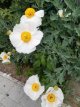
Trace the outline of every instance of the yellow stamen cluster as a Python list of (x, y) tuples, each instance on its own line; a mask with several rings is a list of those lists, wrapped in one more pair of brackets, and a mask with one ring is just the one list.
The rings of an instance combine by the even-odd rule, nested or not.
[(21, 40), (24, 42), (29, 42), (31, 39), (31, 33), (29, 32), (22, 32), (21, 36)]
[(29, 8), (25, 10), (25, 13), (26, 17), (31, 18), (35, 15), (35, 9), (31, 8)]
[(3, 57), (3, 60), (7, 60), (8, 58), (7, 54), (6, 56), (5, 54)]
[(56, 101), (56, 97), (53, 93), (49, 93), (51, 94), (48, 94), (47, 99), (50, 103), (51, 101), (51, 103)]
[(38, 92), (40, 87), (38, 83), (33, 83), (32, 85), (32, 89), (34, 92)]

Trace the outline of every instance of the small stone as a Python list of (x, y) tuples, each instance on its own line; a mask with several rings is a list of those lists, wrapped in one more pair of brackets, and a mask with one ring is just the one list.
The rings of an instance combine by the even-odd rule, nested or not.
[(9, 95), (7, 92), (6, 96), (8, 97)]

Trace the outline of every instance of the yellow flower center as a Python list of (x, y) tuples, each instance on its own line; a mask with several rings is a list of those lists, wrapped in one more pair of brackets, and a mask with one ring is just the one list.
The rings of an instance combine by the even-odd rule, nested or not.
[(48, 94), (47, 99), (50, 103), (51, 101), (51, 103), (56, 101), (56, 96), (52, 93), (50, 94)]
[(6, 55), (4, 55), (3, 60), (7, 60), (8, 58), (8, 56)]
[(31, 8), (29, 8), (25, 10), (25, 15), (29, 18), (33, 17), (35, 14), (35, 9)]
[(21, 40), (24, 42), (29, 42), (31, 39), (31, 33), (29, 32), (22, 32), (21, 36)]
[(56, 91), (60, 88), (57, 86), (52, 87), (55, 89), (53, 90), (57, 90)]
[(32, 89), (34, 92), (38, 92), (40, 87), (38, 83), (33, 83), (32, 85)]

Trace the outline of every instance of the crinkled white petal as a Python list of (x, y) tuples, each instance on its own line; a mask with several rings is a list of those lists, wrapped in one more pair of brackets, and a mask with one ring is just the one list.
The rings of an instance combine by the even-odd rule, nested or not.
[(39, 30), (35, 32), (33, 36), (35, 40), (36, 39), (38, 40), (41, 41), (43, 36), (43, 32), (42, 32)]
[(7, 64), (5, 63), (10, 63), (10, 60), (8, 58), (7, 60), (3, 60), (2, 63)]
[(38, 28), (36, 28), (35, 24), (30, 22), (27, 22), (27, 24), (25, 23), (16, 24), (13, 29), (13, 32), (16, 32), (21, 33), (25, 31), (31, 32), (36, 31), (37, 31)]
[(32, 48), (33, 49), (29, 49), (22, 47), (18, 47), (20, 48), (16, 48), (16, 51), (20, 53), (29, 54), (35, 51), (36, 49), (36, 47)]
[(36, 94), (37, 100), (44, 91), (45, 89), (45, 87), (40, 85), (40, 89), (38, 93)]
[(49, 87), (47, 91), (45, 92), (48, 93), (53, 91), (53, 87)]
[(44, 17), (44, 10), (40, 10), (36, 12), (35, 15), (38, 17)]
[(63, 102), (64, 96), (64, 95), (61, 89), (59, 87), (57, 91), (56, 89), (55, 92), (57, 96), (58, 99), (62, 102)]
[(10, 40), (12, 45), (17, 48), (19, 45), (20, 47), (21, 42), (22, 44), (21, 38), (21, 34), (18, 32), (12, 32), (9, 37)]
[(20, 20), (20, 23), (24, 23), (27, 24), (29, 22), (33, 24), (35, 28), (36, 27), (37, 27), (41, 25), (42, 23), (42, 19), (39, 17), (33, 16), (32, 18), (28, 18), (24, 15), (23, 15)]
[(0, 58), (3, 58), (5, 54), (6, 55), (7, 55), (6, 52), (2, 52), (0, 55)]
[(41, 107), (46, 107), (46, 104), (45, 95), (42, 95), (41, 99), (42, 103), (41, 101)]
[(46, 107), (58, 107), (54, 101), (54, 104), (47, 102), (46, 105)]
[(34, 84), (32, 83), (38, 82), (39, 84), (39, 79), (38, 75), (34, 75), (30, 77), (29, 77), (27, 81), (26, 82), (26, 83), (30, 84)]

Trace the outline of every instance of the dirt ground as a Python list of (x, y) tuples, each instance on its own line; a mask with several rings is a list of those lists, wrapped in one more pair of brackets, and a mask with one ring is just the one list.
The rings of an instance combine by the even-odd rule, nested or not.
[(26, 77), (21, 75), (16, 75), (16, 68), (14, 64), (11, 64), (13, 63), (6, 65), (8, 64), (2, 64), (0, 61), (0, 71), (5, 72), (3, 73), (11, 74), (12, 77), (17, 79), (18, 80), (22, 82), (25, 82), (26, 81)]
[(69, 87), (72, 91), (67, 97), (66, 102), (66, 103), (71, 105), (71, 107), (80, 107), (80, 83), (79, 82), (71, 81), (70, 80)]
[[(67, 96), (66, 101), (67, 104), (71, 105), (71, 107), (80, 107), (80, 83), (73, 81), (72, 80), (69, 84), (69, 88), (73, 89), (72, 90), (72, 92)], [(22, 82), (25, 82), (27, 78), (21, 75), (21, 76), (16, 75), (16, 69), (14, 64), (7, 64), (9, 65), (2, 64), (0, 61), (0, 71), (5, 72), (3, 73), (11, 74), (11, 76)]]

